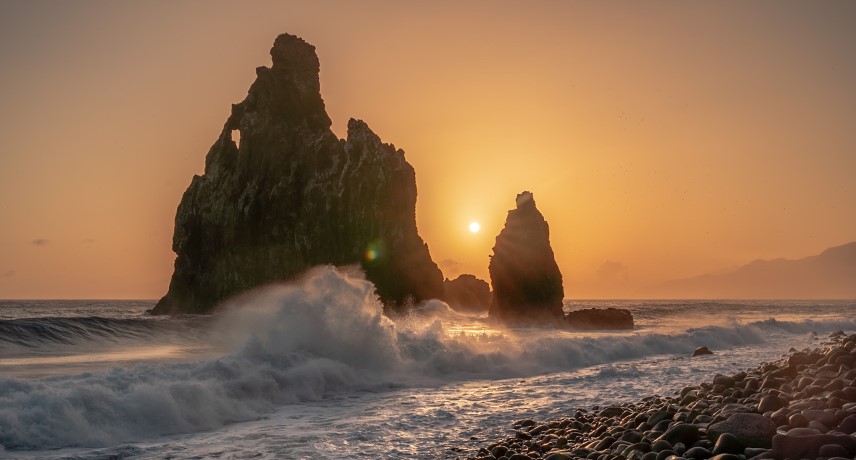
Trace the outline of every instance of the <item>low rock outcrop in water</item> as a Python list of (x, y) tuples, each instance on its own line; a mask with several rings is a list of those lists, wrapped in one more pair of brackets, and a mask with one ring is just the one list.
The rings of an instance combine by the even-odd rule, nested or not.
[[(443, 297), (443, 276), (417, 232), (415, 217), (416, 189), (414, 168), (404, 159), (404, 152), (382, 142), (361, 120), (349, 120), (347, 141), (335, 137), (320, 94), (319, 63), (314, 47), (296, 36), (284, 34), (277, 38), (271, 51), (273, 66), (257, 68), (257, 77), (244, 101), (232, 106), (232, 113), (206, 157), (204, 175), (194, 177), (177, 210), (173, 246), (177, 256), (169, 290), (152, 312), (159, 314), (178, 312), (206, 312), (230, 296), (266, 283), (288, 279), (313, 266), (323, 264), (361, 264), (385, 305), (396, 307), (408, 301)], [(233, 136), (238, 131), (239, 144)]]
[(694, 357), (708, 355), (712, 355), (713, 353), (708, 347), (704, 346), (695, 349), (692, 355)]
[(611, 329), (616, 330), (632, 330), (634, 327), (634, 318), (629, 310), (609, 307), (611, 308), (600, 309), (592, 308), (572, 311), (566, 314), (565, 321), (567, 327), (580, 330)]
[(509, 211), (504, 228), (497, 237), (489, 265), (489, 270), (494, 293), (489, 312), (490, 317), (509, 324), (542, 324), (560, 321), (563, 316), (562, 303), (564, 295), (562, 276), (555, 259), (549, 240), (549, 227), (543, 216), (536, 207), (532, 193), (525, 191), (516, 197), (516, 209)]
[(452, 307), (456, 309), (469, 310), (487, 310), (490, 305), (492, 295), (488, 283), (470, 274), (463, 274), (452, 280), (446, 279), (444, 282), (446, 302)]

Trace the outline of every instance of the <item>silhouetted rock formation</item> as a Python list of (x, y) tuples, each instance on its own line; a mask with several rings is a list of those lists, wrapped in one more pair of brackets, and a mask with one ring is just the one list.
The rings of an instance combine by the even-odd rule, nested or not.
[(504, 228), (497, 237), (489, 265), (489, 270), (494, 293), (489, 313), (490, 317), (507, 323), (518, 324), (531, 324), (555, 322), (563, 317), (562, 303), (564, 295), (561, 275), (549, 242), (549, 226), (536, 207), (532, 193), (525, 191), (516, 197), (516, 209), (509, 211)]
[[(386, 306), (399, 306), (411, 299), (443, 298), (443, 277), (417, 232), (415, 220), (416, 187), (414, 170), (404, 157), (404, 152), (384, 143), (361, 120), (349, 120), (347, 141), (335, 137), (320, 94), (319, 63), (314, 47), (297, 37), (286, 34), (278, 36), (271, 51), (273, 66), (256, 68), (257, 77), (244, 101), (235, 105), (220, 135), (206, 156), (204, 175), (194, 177), (177, 210), (173, 247), (177, 257), (168, 293), (157, 304), (153, 313), (205, 312), (232, 295), (263, 284), (290, 278), (318, 264), (342, 265), (360, 263)], [(240, 131), (240, 146), (233, 141), (233, 131)]]
[(454, 280), (450, 280), (446, 279), (444, 282), (446, 302), (455, 309), (474, 310), (488, 310), (491, 300), (491, 292), (488, 283), (470, 274), (462, 274)]
[(574, 329), (586, 330), (599, 329), (624, 330), (629, 330), (634, 328), (634, 322), (632, 314), (628, 309), (609, 308), (601, 309), (592, 308), (572, 311), (565, 316), (567, 326)]

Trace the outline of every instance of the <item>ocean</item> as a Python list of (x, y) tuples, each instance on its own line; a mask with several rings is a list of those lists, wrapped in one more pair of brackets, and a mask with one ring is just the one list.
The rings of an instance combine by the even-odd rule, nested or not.
[[(856, 301), (566, 301), (566, 309), (615, 306), (632, 310), (636, 323), (635, 330), (574, 332), (547, 328), (505, 329), (489, 322), (484, 313), (461, 313), (433, 300), (394, 320), (383, 315), (369, 283), (355, 275), (320, 267), (298, 282), (262, 288), (236, 299), (212, 316), (153, 317), (145, 314), (154, 301), (0, 301), (0, 458), (461, 458), (509, 433), (514, 420), (554, 418), (601, 404), (635, 401), (650, 395), (669, 395), (684, 386), (781, 358), (788, 350), (821, 347), (830, 331), (856, 332)], [(715, 354), (691, 358), (694, 348), (707, 345)]]

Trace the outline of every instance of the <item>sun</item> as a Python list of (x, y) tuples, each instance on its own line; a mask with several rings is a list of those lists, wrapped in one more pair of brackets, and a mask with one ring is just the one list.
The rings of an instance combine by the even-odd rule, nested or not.
[(474, 221), (470, 223), (468, 228), (471, 233), (478, 233), (480, 230), (480, 224), (477, 222)]

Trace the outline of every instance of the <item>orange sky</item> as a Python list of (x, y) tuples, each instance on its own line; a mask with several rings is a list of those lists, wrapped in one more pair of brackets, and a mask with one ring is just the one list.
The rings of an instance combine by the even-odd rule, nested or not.
[[(551, 238), (569, 297), (623, 297), (638, 286), (735, 267), (756, 258), (803, 257), (856, 238), (856, 4), (849, 2), (586, 3), (564, 2), (264, 2), (43, 2), (3, 1), (0, 12), (0, 298), (158, 298), (166, 291), (174, 257), (170, 249), (175, 209), (193, 174), (201, 174), (206, 152), (219, 133), (233, 103), (242, 101), (259, 65), (270, 65), (268, 51), (277, 33), (293, 32), (316, 46), (321, 62), (322, 93), (337, 134), (344, 137), (348, 117), (362, 118), (384, 140), (402, 148), (417, 171), (419, 231), (448, 277), (466, 271), (486, 278), (489, 251), (517, 192), (530, 189), (551, 227)], [(482, 223), (479, 235), (466, 231), (471, 219)]]

